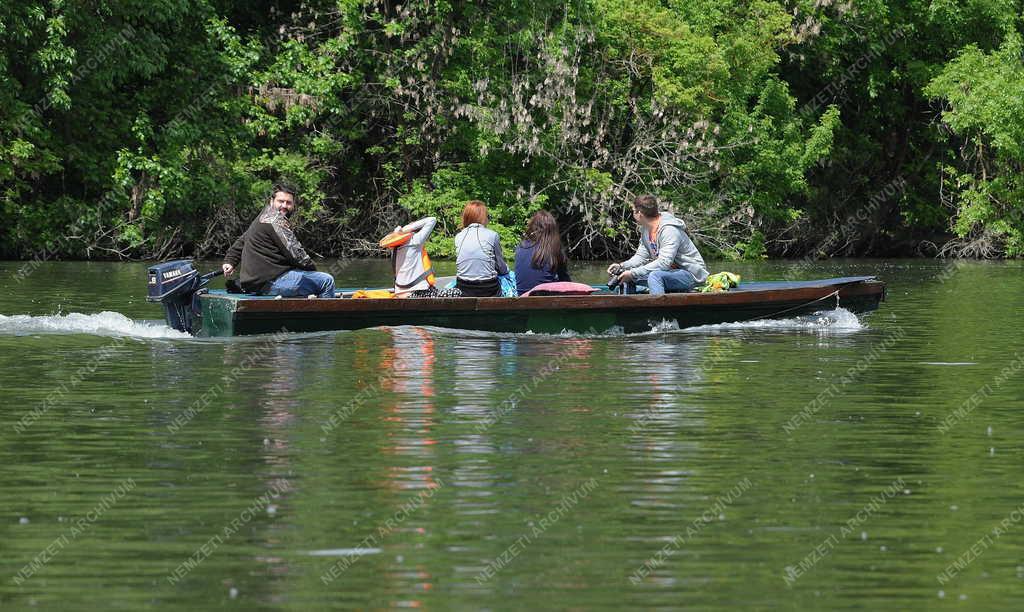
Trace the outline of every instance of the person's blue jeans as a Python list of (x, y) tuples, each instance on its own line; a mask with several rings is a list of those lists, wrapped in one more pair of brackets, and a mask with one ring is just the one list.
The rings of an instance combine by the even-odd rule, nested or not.
[(312, 294), (322, 298), (335, 298), (335, 283), (333, 277), (328, 273), (297, 270), (289, 270), (281, 275), (271, 283), (268, 295), (279, 295), (283, 297), (305, 297)]
[(684, 269), (668, 270), (669, 271), (660, 270), (652, 272), (645, 278), (636, 280), (636, 286), (646, 286), (651, 295), (660, 295), (668, 293), (688, 292), (699, 284), (695, 277), (688, 271)]

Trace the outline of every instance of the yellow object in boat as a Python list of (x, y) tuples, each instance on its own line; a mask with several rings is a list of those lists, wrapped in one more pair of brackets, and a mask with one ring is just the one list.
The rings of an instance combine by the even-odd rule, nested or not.
[(729, 272), (721, 272), (709, 276), (704, 286), (698, 290), (705, 293), (726, 291), (731, 288), (739, 285), (742, 276)]
[(391, 299), (396, 297), (392, 290), (386, 289), (381, 289), (379, 290), (359, 290), (353, 293), (352, 299)]

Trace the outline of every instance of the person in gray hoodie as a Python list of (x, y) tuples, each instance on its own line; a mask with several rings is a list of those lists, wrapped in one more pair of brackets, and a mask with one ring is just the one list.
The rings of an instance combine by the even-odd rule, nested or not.
[(627, 292), (635, 292), (635, 285), (646, 285), (651, 295), (660, 295), (669, 292), (686, 292), (706, 281), (708, 274), (703, 258), (685, 231), (685, 223), (668, 212), (660, 212), (657, 198), (652, 195), (640, 195), (633, 201), (633, 215), (641, 230), (640, 242), (633, 257), (624, 262), (611, 264), (608, 269), (609, 274), (618, 276), (618, 281), (626, 284)]

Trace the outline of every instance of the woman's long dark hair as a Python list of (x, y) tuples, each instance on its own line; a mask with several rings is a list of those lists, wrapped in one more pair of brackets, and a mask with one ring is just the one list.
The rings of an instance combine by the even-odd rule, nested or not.
[(557, 270), (567, 265), (567, 258), (562, 245), (558, 223), (548, 211), (540, 210), (533, 215), (528, 223), (525, 237), (527, 241), (537, 244), (531, 260), (532, 267), (539, 269), (547, 268), (551, 270)]

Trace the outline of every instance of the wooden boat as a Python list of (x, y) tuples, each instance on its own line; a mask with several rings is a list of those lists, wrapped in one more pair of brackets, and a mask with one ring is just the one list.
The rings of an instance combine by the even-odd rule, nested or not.
[[(664, 321), (675, 321), (680, 328), (772, 318), (786, 318), (842, 307), (854, 312), (874, 311), (885, 296), (885, 284), (872, 276), (843, 277), (809, 281), (744, 282), (728, 292), (671, 294), (659, 296), (614, 294), (606, 291), (585, 296), (552, 296), (511, 298), (325, 299), (280, 298), (229, 293), (201, 288), (213, 275), (199, 277), (195, 274), (180, 285), (186, 290), (163, 290), (160, 266), (150, 269), (150, 301), (162, 301), (170, 326), (201, 336), (233, 336), (282, 332), (304, 332), (359, 329), (381, 326), (413, 325), (499, 332), (559, 333), (563, 331), (598, 333), (617, 328), (627, 333), (648, 331)], [(179, 279), (190, 274), (187, 270), (173, 277)], [(171, 304), (171, 298), (178, 298), (178, 305)]]

